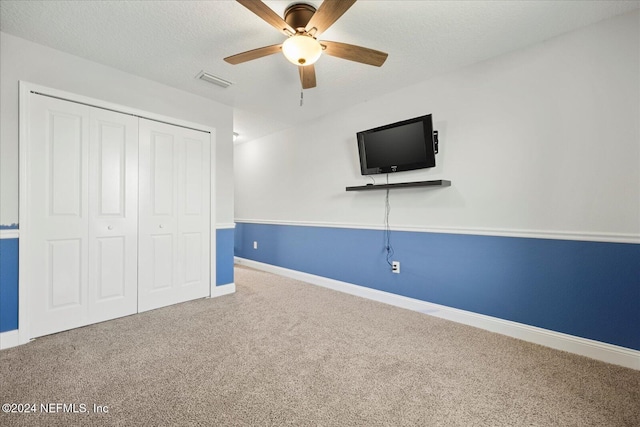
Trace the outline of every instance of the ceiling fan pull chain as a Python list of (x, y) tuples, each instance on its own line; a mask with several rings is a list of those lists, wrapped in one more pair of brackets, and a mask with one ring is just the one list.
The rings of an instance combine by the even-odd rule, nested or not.
[(301, 90), (300, 102), (300, 106), (303, 106), (303, 91)]

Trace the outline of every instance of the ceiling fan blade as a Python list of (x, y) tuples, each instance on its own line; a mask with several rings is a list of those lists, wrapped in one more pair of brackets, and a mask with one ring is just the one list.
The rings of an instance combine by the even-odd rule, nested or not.
[(324, 0), (305, 27), (305, 31), (310, 32), (313, 28), (317, 29), (311, 34), (315, 37), (324, 32), (352, 6), (357, 0)]
[(308, 89), (316, 87), (316, 77), (314, 65), (308, 65), (306, 66), (298, 66), (299, 70), (302, 87), (304, 89)]
[(292, 27), (270, 8), (260, 0), (235, 0), (268, 23), (285, 35), (289, 36), (293, 35), (297, 32)]
[(224, 58), (224, 61), (234, 65), (249, 61), (280, 52), (281, 50), (281, 44), (278, 44), (259, 48), (244, 52)]
[(379, 51), (359, 46), (344, 43), (328, 41), (320, 41), (321, 45), (325, 47), (323, 52), (331, 56), (380, 67), (386, 60), (389, 54)]

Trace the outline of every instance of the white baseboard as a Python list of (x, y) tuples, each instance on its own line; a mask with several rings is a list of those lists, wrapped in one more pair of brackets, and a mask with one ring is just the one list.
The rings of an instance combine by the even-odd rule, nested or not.
[(1, 333), (0, 334), (0, 350), (1, 350), (17, 346), (20, 344), (19, 339), (19, 335), (18, 330), (13, 330)]
[(236, 287), (235, 283), (229, 283), (231, 284), (227, 284), (219, 286), (212, 287), (211, 294), (211, 298), (219, 297), (222, 296), (234, 293), (236, 292)]
[(494, 332), (537, 344), (637, 370), (640, 370), (640, 351), (527, 325), (415, 299), (323, 277), (242, 258), (236, 257), (235, 262), (239, 264), (335, 290), (415, 311)]

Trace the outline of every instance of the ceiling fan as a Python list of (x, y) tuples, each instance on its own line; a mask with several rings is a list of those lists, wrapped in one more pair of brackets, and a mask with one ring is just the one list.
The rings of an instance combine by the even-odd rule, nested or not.
[(357, 0), (325, 0), (317, 9), (312, 5), (305, 3), (293, 3), (286, 8), (283, 19), (260, 0), (236, 0), (241, 4), (288, 37), (282, 44), (266, 46), (223, 58), (227, 62), (234, 65), (277, 53), (281, 51), (289, 61), (298, 66), (301, 81), (303, 90), (316, 87), (316, 77), (314, 65), (323, 52), (332, 56), (378, 67), (384, 63), (388, 54), (380, 51), (344, 43), (329, 41), (318, 41), (317, 37), (335, 23)]

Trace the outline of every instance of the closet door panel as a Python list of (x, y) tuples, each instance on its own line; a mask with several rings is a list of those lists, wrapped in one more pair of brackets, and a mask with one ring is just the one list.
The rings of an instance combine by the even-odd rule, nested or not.
[(30, 95), (30, 104), (28, 120), (30, 125), (27, 140), (27, 164), (28, 184), (25, 232), (20, 242), (28, 247), (28, 252), (22, 268), (25, 280), (28, 284), (29, 320), (29, 336), (35, 337), (57, 332), (86, 324), (88, 260), (87, 255), (88, 233), (88, 159), (89, 113), (87, 107), (37, 95)]
[(201, 233), (183, 233), (182, 237), (184, 242), (183, 261), (185, 274), (184, 279), (184, 286), (188, 286), (193, 285), (198, 286), (202, 279), (202, 266), (205, 261), (202, 256), (203, 237)]
[(153, 131), (150, 135), (150, 157), (149, 161), (151, 169), (151, 174), (150, 189), (152, 196), (151, 202), (153, 215), (159, 218), (164, 217), (172, 219), (175, 215), (175, 186), (177, 177), (176, 172), (175, 157), (178, 153), (176, 143), (173, 135)]
[(203, 194), (204, 190), (203, 186), (205, 177), (208, 181), (208, 175), (204, 177), (205, 168), (203, 164), (203, 157), (205, 154), (205, 142), (201, 140), (196, 140), (189, 138), (185, 138), (184, 163), (185, 176), (184, 183), (184, 216), (194, 215), (198, 216), (203, 214)]
[(36, 337), (134, 313), (137, 304), (137, 118), (41, 95), (31, 94), (29, 100), (26, 173), (28, 190), (25, 229), (26, 258), (21, 266), (28, 289), (29, 336)]
[(126, 268), (127, 264), (126, 257), (126, 237), (105, 237), (96, 239), (97, 261), (96, 282), (97, 280), (97, 290), (96, 301), (102, 301), (125, 297), (126, 293), (127, 273)]
[(48, 114), (48, 132), (46, 146), (48, 185), (49, 212), (51, 216), (63, 216), (80, 217), (83, 209), (83, 186), (86, 182), (86, 177), (83, 170), (83, 163), (87, 163), (83, 146), (86, 136), (83, 132), (87, 117), (82, 114), (68, 113), (60, 111), (50, 110)]
[(150, 283), (151, 287), (150, 292), (162, 291), (165, 290), (170, 292), (173, 286), (175, 265), (174, 258), (174, 236), (170, 234), (154, 234), (151, 239), (152, 244), (151, 265), (149, 266), (153, 275)]
[(177, 141), (169, 126), (153, 126), (155, 122), (141, 120), (139, 133), (140, 153), (139, 165), (140, 193), (139, 207), (140, 223), (139, 246), (139, 293), (138, 311), (144, 311), (164, 306), (173, 303), (174, 286), (176, 282), (176, 250), (175, 245), (177, 225), (176, 211)]
[(89, 204), (90, 217), (89, 248), (89, 321), (93, 323), (133, 314), (137, 311), (137, 217), (138, 181), (137, 177), (138, 149), (138, 119), (132, 116), (99, 109), (91, 109), (90, 166), (90, 181)]
[(139, 312), (209, 295), (210, 283), (209, 239), (210, 217), (209, 213), (210, 195), (210, 137), (208, 133), (195, 131), (176, 126), (141, 119), (140, 130), (140, 179)]
[(48, 240), (47, 280), (49, 292), (47, 296), (48, 298), (48, 311), (63, 310), (70, 308), (77, 308), (81, 307), (83, 290), (82, 275), (82, 263), (83, 261), (81, 239), (69, 239), (65, 240)]
[[(125, 126), (100, 120), (96, 125), (95, 134), (96, 142), (96, 158), (98, 169), (97, 184), (98, 198), (97, 215), (105, 216), (125, 217), (125, 205), (126, 192), (125, 183), (127, 176), (126, 170), (127, 154), (127, 138)], [(130, 140), (128, 144), (134, 144)]]
[(190, 132), (185, 134), (184, 141), (184, 155), (182, 159), (185, 171), (183, 196), (180, 200), (180, 208), (178, 213), (180, 220), (181, 241), (184, 245), (182, 266), (184, 266), (183, 286), (192, 288), (194, 293), (197, 289), (208, 288), (210, 279), (210, 265), (209, 261), (210, 249), (209, 245), (210, 213), (210, 150), (209, 135), (201, 132)]

